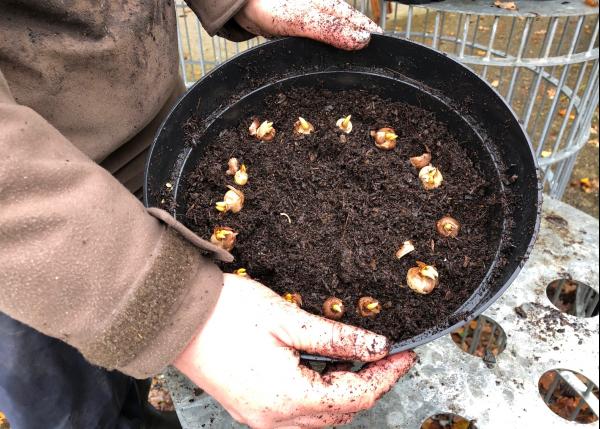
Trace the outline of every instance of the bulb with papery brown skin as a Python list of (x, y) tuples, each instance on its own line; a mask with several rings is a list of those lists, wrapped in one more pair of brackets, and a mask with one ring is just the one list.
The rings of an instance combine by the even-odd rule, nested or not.
[(419, 178), (422, 184), (425, 189), (430, 190), (438, 188), (442, 184), (443, 180), (442, 174), (438, 168), (429, 165), (422, 168), (419, 172)]
[(336, 126), (343, 132), (347, 134), (348, 134), (352, 131), (353, 127), (351, 120), (351, 115), (348, 115), (348, 116), (341, 118), (336, 121)]
[(410, 162), (415, 168), (420, 169), (429, 165), (431, 161), (432, 158), (430, 153), (423, 153), (422, 155), (413, 157), (410, 158)]
[(244, 196), (243, 192), (237, 189), (232, 186), (228, 186), (229, 190), (225, 194), (223, 200), (216, 203), (215, 208), (219, 211), (223, 213), (230, 211), (233, 213), (238, 213), (243, 207), (245, 197)]
[(303, 304), (302, 296), (298, 293), (287, 293), (283, 295), (283, 299), (288, 302), (297, 306), (301, 308)]
[(367, 296), (365, 297), (361, 297), (358, 302), (358, 313), (363, 317), (373, 317), (380, 313), (381, 309), (380, 303), (375, 299), (371, 297)]
[(275, 137), (276, 131), (273, 126), (273, 122), (267, 121), (263, 121), (257, 129), (255, 136), (258, 140), (265, 141), (271, 141)]
[(233, 274), (234, 274), (241, 277), (249, 277), (249, 276), (246, 269), (244, 268), (239, 268), (235, 270), (234, 269)]
[(408, 240), (403, 243), (400, 248), (396, 251), (395, 256), (398, 259), (400, 259), (409, 253), (410, 253), (415, 250), (415, 249), (414, 245), (412, 241)]
[(239, 169), (239, 162), (237, 158), (230, 158), (228, 162), (228, 168), (225, 175), (234, 176)]
[(444, 216), (436, 222), (436, 228), (439, 234), (444, 237), (451, 238), (456, 238), (460, 232), (461, 226), (459, 222), (454, 218), (450, 216)]
[(256, 137), (257, 131), (261, 124), (259, 118), (255, 117), (252, 120), (251, 124), (248, 129), (250, 135)]
[(310, 135), (315, 130), (314, 126), (303, 118), (299, 116), (298, 121), (295, 122), (294, 127), (294, 131), (298, 134), (306, 135)]
[(214, 228), (213, 233), (210, 239), (211, 243), (212, 243), (227, 251), (231, 251), (234, 247), (236, 239), (237, 233), (232, 229), (228, 227), (223, 227), (219, 226)]
[(431, 266), (417, 260), (417, 267), (410, 268), (407, 274), (407, 283), (410, 289), (420, 294), (429, 294), (439, 285), (439, 275), (435, 267)]
[(246, 165), (242, 164), (239, 169), (235, 174), (234, 177), (234, 181), (237, 185), (242, 186), (246, 185), (248, 181), (248, 177)]
[(323, 303), (323, 315), (328, 318), (334, 320), (340, 320), (343, 316), (345, 312), (345, 308), (343, 302), (338, 298), (334, 297), (330, 297)]
[(385, 127), (375, 131), (371, 131), (371, 136), (374, 138), (376, 147), (383, 150), (391, 150), (395, 148), (397, 143), (397, 136), (392, 128)]

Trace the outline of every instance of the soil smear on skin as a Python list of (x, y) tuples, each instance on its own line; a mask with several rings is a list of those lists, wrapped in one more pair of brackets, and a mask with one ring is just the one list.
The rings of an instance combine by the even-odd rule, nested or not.
[[(321, 315), (323, 301), (332, 295), (342, 299), (347, 309), (342, 321), (386, 335), (395, 342), (407, 339), (445, 322), (468, 299), (484, 278), (499, 247), (506, 202), (497, 185), (498, 177), (487, 177), (470, 158), (468, 148), (432, 112), (400, 102), (391, 102), (359, 90), (330, 92), (322, 89), (296, 88), (270, 97), (235, 128), (224, 130), (209, 144), (197, 166), (185, 179), (183, 200), (184, 222), (202, 237), (209, 238), (215, 226), (227, 226), (239, 232), (234, 250), (235, 263), (221, 265), (227, 273), (244, 266), (251, 277), (270, 287), (277, 293), (297, 292), (302, 295), (304, 310)], [(225, 173), (230, 157), (236, 157), (248, 167), (249, 183), (239, 188), (246, 194), (242, 212), (221, 214), (214, 207), (234, 181)], [(417, 294), (406, 286), (406, 273), (420, 260), (438, 268), (440, 285), (429, 295)], [(441, 170), (445, 181), (440, 188), (426, 192), (418, 178), (418, 171), (409, 162), (410, 157), (419, 155), (431, 151), (433, 165)], [(248, 127), (254, 114), (274, 123), (277, 133), (273, 141), (262, 143), (249, 135)], [(385, 126), (395, 129), (398, 144), (394, 150), (384, 151), (375, 147), (370, 131)], [(449, 214), (463, 225), (457, 238), (442, 238), (436, 231), (436, 220)], [(360, 317), (355, 308), (361, 296), (372, 296), (382, 303), (382, 311), (373, 318)], [(292, 128), (300, 115), (315, 126), (315, 132), (307, 136), (297, 136)], [(353, 131), (346, 136), (335, 126), (336, 120), (352, 113)], [(405, 240), (413, 240), (416, 250), (398, 261), (394, 254)]]

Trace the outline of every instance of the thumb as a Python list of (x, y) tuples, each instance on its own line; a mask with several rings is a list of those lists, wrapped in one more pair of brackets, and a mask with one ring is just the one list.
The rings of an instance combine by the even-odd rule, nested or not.
[(280, 329), (276, 334), (279, 340), (285, 345), (308, 353), (340, 359), (370, 362), (378, 360), (386, 356), (389, 350), (389, 342), (387, 338), (369, 331), (310, 314), (292, 305), (287, 306), (281, 320)]

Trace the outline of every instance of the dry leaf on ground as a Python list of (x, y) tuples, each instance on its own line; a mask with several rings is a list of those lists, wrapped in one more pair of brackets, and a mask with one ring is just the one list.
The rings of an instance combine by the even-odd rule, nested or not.
[[(561, 117), (565, 117), (567, 112), (567, 109), (565, 108), (561, 109), (560, 109), (558, 113)], [(569, 115), (569, 119), (572, 120), (576, 119), (575, 118), (575, 113), (573, 112), (572, 111)]]
[(584, 3), (589, 6), (594, 7), (598, 7), (599, 4), (598, 0), (584, 0)]
[(494, 6), (506, 10), (510, 10), (514, 11), (518, 10), (517, 4), (515, 2), (511, 1), (507, 2), (503, 2), (499, 0), (495, 0), (494, 2)]
[(549, 150), (543, 150), (541, 153), (541, 157), (543, 158), (547, 158), (551, 156), (553, 152)]
[(577, 181), (577, 180), (572, 181), (571, 184), (572, 187), (579, 187), (583, 192), (587, 193), (591, 193), (598, 192), (600, 184), (599, 178), (594, 178), (584, 177)]

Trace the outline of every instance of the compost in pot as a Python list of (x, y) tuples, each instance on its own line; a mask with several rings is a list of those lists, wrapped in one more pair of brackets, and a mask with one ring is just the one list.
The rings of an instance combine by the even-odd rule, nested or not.
[[(298, 87), (270, 96), (234, 128), (226, 129), (204, 148), (204, 153), (185, 181), (183, 203), (186, 225), (202, 236), (230, 247), (237, 261), (221, 266), (227, 272), (239, 271), (269, 286), (283, 296), (296, 296), (295, 303), (310, 312), (327, 316), (386, 335), (395, 342), (410, 338), (447, 320), (477, 289), (491, 266), (502, 239), (505, 207), (508, 203), (495, 175), (486, 174), (470, 157), (460, 135), (456, 135), (433, 112), (401, 102), (396, 102), (359, 90), (332, 91), (315, 87)], [(324, 304), (330, 297), (342, 314)]]

